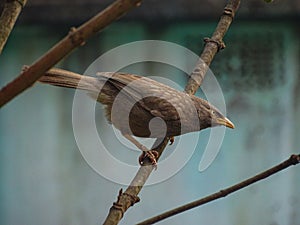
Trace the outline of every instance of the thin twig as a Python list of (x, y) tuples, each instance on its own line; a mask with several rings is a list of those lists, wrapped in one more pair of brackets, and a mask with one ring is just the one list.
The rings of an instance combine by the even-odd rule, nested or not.
[(291, 155), (289, 159), (255, 176), (241, 182), (228, 188), (221, 190), (220, 191), (203, 198), (187, 204), (181, 206), (166, 212), (151, 218), (137, 224), (138, 225), (146, 225), (153, 224), (160, 221), (180, 213), (184, 212), (188, 210), (202, 205), (226, 196), (230, 194), (248, 186), (277, 173), (293, 165), (299, 164), (300, 162), (300, 155)]
[(117, 0), (101, 12), (82, 25), (78, 28), (72, 28), (67, 36), (59, 42), (28, 68), (22, 71), (20, 75), (17, 78), (0, 90), (0, 107), (1, 107), (27, 88), (33, 85), (33, 83), (37, 80), (47, 71), (68, 54), (74, 49), (79, 46), (84, 44), (87, 39), (104, 28), (115, 20), (122, 16), (132, 8), (140, 5), (142, 0)]
[(3, 9), (0, 19), (0, 54), (1, 54), (4, 47), (10, 34), (19, 15), (22, 9), (25, 5), (27, 1), (28, 0), (6, 0)]
[[(192, 95), (196, 92), (200, 85), (207, 71), (210, 64), (218, 50), (219, 50), (225, 47), (222, 40), (231, 23), (240, 3), (240, 0), (229, 0), (220, 19), (219, 23), (211, 39), (205, 39), (206, 44), (198, 62), (184, 91)], [(138, 171), (136, 175), (130, 185), (124, 193), (120, 190), (117, 200), (110, 209), (109, 213), (103, 225), (114, 225), (118, 224), (129, 207), (134, 205), (137, 201), (139, 193), (153, 170), (153, 167), (147, 163), (147, 166), (142, 166)], [(153, 146), (157, 146), (158, 143), (162, 143), (155, 149), (161, 155), (170, 139), (166, 138), (163, 140), (158, 139)]]

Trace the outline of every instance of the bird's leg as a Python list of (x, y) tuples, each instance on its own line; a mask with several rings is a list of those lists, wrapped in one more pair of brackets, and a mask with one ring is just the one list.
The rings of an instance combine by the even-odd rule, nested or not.
[(150, 150), (136, 140), (135, 138), (128, 134), (123, 134), (123, 136), (136, 146), (139, 149), (143, 152), (141, 156), (139, 157), (139, 161), (140, 165), (143, 165), (144, 162), (143, 162), (145, 158), (148, 158), (152, 164), (153, 165), (156, 167), (157, 163), (156, 158), (157, 160), (158, 155), (159, 155), (157, 151), (153, 150)]
[(174, 142), (175, 141), (174, 136), (173, 136), (169, 138), (170, 144), (168, 145), (172, 145)]

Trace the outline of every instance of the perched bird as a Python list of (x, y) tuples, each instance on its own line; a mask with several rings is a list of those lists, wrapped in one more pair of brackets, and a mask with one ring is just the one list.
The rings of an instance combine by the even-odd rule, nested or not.
[(105, 106), (106, 116), (107, 120), (112, 123), (115, 127), (121, 131), (122, 135), (143, 151), (140, 161), (141, 165), (145, 157), (149, 158), (154, 165), (156, 162), (157, 152), (148, 149), (137, 141), (133, 136), (147, 138), (162, 138), (167, 137), (172, 138), (186, 133), (198, 131), (210, 127), (218, 126), (222, 125), (230, 128), (234, 128), (234, 124), (228, 119), (215, 107), (205, 100), (174, 89), (166, 85), (149, 78), (143, 77), (137, 75), (115, 72), (104, 72), (98, 73), (95, 77), (85, 76), (59, 69), (52, 69), (39, 79), (40, 82), (62, 87), (75, 88), (87, 91), (87, 94)]

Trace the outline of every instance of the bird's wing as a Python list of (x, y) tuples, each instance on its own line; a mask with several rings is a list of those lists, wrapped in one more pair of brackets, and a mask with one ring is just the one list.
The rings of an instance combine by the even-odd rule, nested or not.
[(113, 85), (125, 95), (130, 98), (135, 102), (139, 102), (137, 103), (146, 110), (150, 112), (154, 117), (160, 117), (164, 120), (167, 121), (180, 120), (179, 111), (185, 109), (180, 105), (182, 101), (186, 102), (187, 94), (183, 93), (163, 84), (156, 81), (148, 78), (130, 74), (120, 73), (97, 73), (99, 79), (103, 78)]
[(131, 83), (132, 81), (136, 81), (142, 77), (135, 75), (122, 73), (106, 72), (100, 72), (98, 73), (97, 74), (97, 78), (105, 82), (107, 82), (118, 90), (121, 94), (125, 95), (130, 99), (135, 102), (137, 99), (141, 99), (143, 95), (137, 89), (132, 87), (138, 85), (132, 85), (136, 82)]

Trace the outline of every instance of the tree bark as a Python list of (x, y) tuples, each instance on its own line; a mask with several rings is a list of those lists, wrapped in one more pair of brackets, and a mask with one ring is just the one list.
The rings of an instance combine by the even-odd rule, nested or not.
[(1, 54), (4, 47), (10, 34), (19, 15), (22, 9), (25, 5), (27, 1), (28, 0), (7, 0), (4, 4), (3, 10), (0, 19), (0, 54)]

